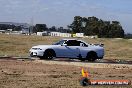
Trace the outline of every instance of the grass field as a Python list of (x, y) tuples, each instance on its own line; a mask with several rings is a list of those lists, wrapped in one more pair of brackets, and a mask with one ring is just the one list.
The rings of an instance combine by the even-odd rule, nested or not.
[[(0, 59), (0, 88), (84, 88), (80, 85), (79, 80), (81, 77), (81, 69), (82, 67), (86, 69), (89, 73), (90, 75), (90, 79), (94, 80), (98, 79), (115, 80), (124, 79), (132, 81), (132, 77), (131, 72), (132, 74), (132, 68), (130, 64), (116, 64), (116, 66), (113, 65), (109, 63), (92, 63), (75, 62), (71, 62), (71, 66), (69, 62), (66, 62), (57, 61), (39, 60), (10, 60), (10, 58), (8, 59)], [(12, 35), (0, 34), (0, 56), (6, 56), (4, 55), (11, 56), (19, 56), (26, 57), (30, 54), (28, 52), (31, 47), (35, 45), (44, 44), (51, 44), (63, 38), (59, 37), (41, 36), (32, 36), (16, 35)], [(105, 55), (104, 59), (127, 59), (132, 60), (132, 42), (131, 40), (121, 39), (96, 39), (80, 38), (83, 40), (87, 42), (94, 43), (101, 43), (105, 44), (104, 49), (105, 47)], [(85, 88), (132, 88), (131, 85), (120, 85), (122, 86), (114, 85), (94, 85), (96, 86), (91, 85)], [(90, 63), (94, 67), (89, 67), (91, 66)], [(61, 63), (62, 64), (57, 64), (57, 63)], [(82, 66), (79, 64), (83, 64)]]
[[(0, 56), (16, 56), (27, 57), (29, 54), (29, 52), (28, 52), (31, 47), (35, 45), (44, 44), (51, 44), (63, 38), (59, 37), (43, 36), (32, 36), (18, 35), (14, 35), (0, 34)], [(123, 39), (118, 39), (102, 38), (94, 39), (82, 38), (78, 38), (85, 41), (89, 43), (102, 43), (106, 46), (104, 46), (105, 50), (105, 57), (103, 58), (108, 59), (127, 59), (132, 60), (132, 42), (131, 40)]]

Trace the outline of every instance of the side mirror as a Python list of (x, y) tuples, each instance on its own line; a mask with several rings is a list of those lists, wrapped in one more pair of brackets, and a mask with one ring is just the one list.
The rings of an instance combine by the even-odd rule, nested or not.
[(80, 43), (80, 46), (84, 46), (84, 44), (82, 43)]
[(67, 46), (67, 44), (62, 44), (62, 46)]

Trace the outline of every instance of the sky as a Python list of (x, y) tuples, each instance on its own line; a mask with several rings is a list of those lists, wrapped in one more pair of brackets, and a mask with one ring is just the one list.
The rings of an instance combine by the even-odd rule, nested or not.
[(108, 21), (112, 21), (115, 20), (120, 22), (122, 26), (125, 31), (125, 33), (132, 33), (132, 0), (0, 0), (0, 22), (16, 22), (34, 24), (38, 23), (47, 24), (48, 27), (55, 26), (59, 27), (62, 26), (65, 28), (66, 27), (73, 22), (75, 16), (89, 17), (94, 16), (100, 19)]

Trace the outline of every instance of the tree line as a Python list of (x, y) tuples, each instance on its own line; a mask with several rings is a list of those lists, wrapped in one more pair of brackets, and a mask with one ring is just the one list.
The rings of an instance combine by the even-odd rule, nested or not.
[(66, 29), (62, 27), (58, 27), (58, 28), (55, 26), (50, 27), (48, 28), (46, 24), (35, 24), (37, 25), (33, 26), (33, 29), (31, 29), (33, 33), (42, 32), (44, 31), (57, 32), (70, 33), (71, 33), (71, 30), (70, 29)]
[(113, 22), (107, 21), (103, 21), (103, 20), (93, 16), (94, 17), (87, 17), (89, 18), (79, 16), (75, 16), (73, 21), (72, 24), (68, 25), (69, 28), (71, 28), (73, 33), (84, 33), (84, 34), (89, 36), (92, 35), (98, 35), (96, 36), (103, 38), (101, 37), (110, 38), (118, 38), (116, 37), (120, 38), (123, 38), (124, 36), (124, 31), (119, 21), (111, 21)]
[(126, 36), (123, 38), (128, 39), (132, 39), (132, 34), (128, 33), (124, 35)]
[(0, 30), (3, 30), (12, 29), (12, 31), (21, 31), (22, 27), (21, 29), (21, 26), (17, 26), (8, 24), (0, 24)]
[[(58, 27), (58, 28), (55, 26), (50, 27), (48, 28), (46, 24), (37, 24), (34, 26), (30, 26), (29, 29), (30, 34), (31, 33), (35, 33), (39, 32), (48, 31), (60, 32), (67, 33), (71, 33), (71, 30), (61, 27)], [(3, 30), (12, 29), (12, 31), (22, 31), (20, 30), (24, 29), (21, 25), (17, 26), (8, 24), (0, 24), (0, 30)]]
[[(87, 17), (75, 16), (73, 21), (69, 26), (68, 24), (67, 28), (59, 27), (53, 26), (48, 28), (46, 24), (37, 24), (33, 26), (30, 26), (29, 28), (29, 32), (35, 33), (39, 32), (48, 31), (53, 31), (67, 33), (84, 33), (84, 35), (89, 36), (97, 35), (98, 37), (103, 38), (124, 38), (125, 36), (124, 31), (119, 21), (105, 21), (96, 17), (92, 16), (94, 17)], [(20, 26), (11, 25), (7, 24), (0, 24), (0, 30), (13, 29), (13, 31), (18, 31), (22, 30), (21, 24)]]

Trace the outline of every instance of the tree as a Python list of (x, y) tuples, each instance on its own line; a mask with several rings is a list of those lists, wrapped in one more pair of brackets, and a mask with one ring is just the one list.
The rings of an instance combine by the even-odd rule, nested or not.
[(85, 29), (85, 33), (86, 31), (85, 35), (98, 35), (99, 31), (98, 28), (99, 30), (98, 26), (99, 27), (98, 23), (99, 25), (99, 20), (98, 22), (99, 19), (93, 16), (94, 17), (88, 17), (87, 22), (86, 28)]
[(80, 33), (82, 28), (82, 17), (78, 16), (75, 16), (74, 19), (73, 23), (68, 26), (70, 28), (71, 28), (73, 33)]
[(68, 28), (71, 28), (73, 33), (77, 33), (81, 32), (85, 34), (86, 35), (98, 35), (98, 37), (104, 37), (111, 38), (120, 37), (118, 38), (122, 37), (120, 38), (124, 37), (124, 31), (120, 23), (121, 22), (115, 21), (111, 21), (113, 22), (108, 21), (104, 21), (100, 19), (97, 19), (99, 18), (93, 16), (91, 17), (86, 18), (86, 17), (75, 16), (74, 18), (74, 22), (73, 20), (72, 24), (68, 25)]
[(13, 28), (13, 31), (21, 31), (22, 30), (21, 26), (17, 26)]
[(64, 31), (63, 27), (59, 27), (57, 31), (60, 32), (64, 32)]
[(2, 30), (13, 29), (17, 26), (14, 25), (4, 24), (0, 24), (0, 30)]
[(53, 26), (47, 30), (51, 31), (57, 31), (57, 28), (54, 26)]
[(112, 24), (109, 26), (111, 27), (109, 33), (109, 37), (114, 37), (112, 38), (120, 37), (118, 38), (122, 37), (120, 38), (124, 37), (124, 29), (123, 31), (121, 24), (120, 26), (120, 22), (116, 21), (112, 21)]
[(48, 29), (46, 25), (47, 24), (36, 24), (35, 27), (34, 31), (37, 32), (42, 32), (47, 30)]

